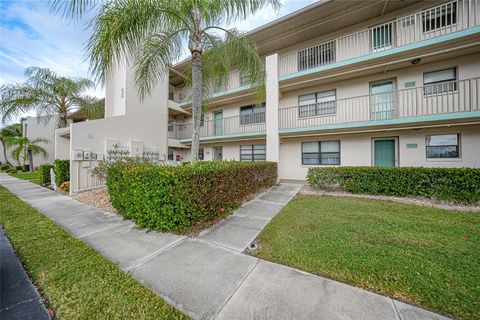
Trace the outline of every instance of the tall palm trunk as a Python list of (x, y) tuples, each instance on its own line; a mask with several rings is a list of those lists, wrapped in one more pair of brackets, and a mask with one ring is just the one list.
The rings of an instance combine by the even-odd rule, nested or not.
[(199, 134), (201, 118), (202, 104), (202, 100), (203, 96), (202, 91), (203, 90), (202, 83), (202, 63), (201, 59), (202, 55), (201, 28), (201, 16), (198, 8), (193, 8), (192, 13), (194, 23), (194, 27), (190, 35), (189, 44), (189, 48), (192, 55), (192, 103), (193, 121), (192, 144), (192, 162), (195, 162), (199, 160)]
[(27, 151), (29, 163), (29, 171), (32, 172), (34, 171), (33, 162), (33, 155), (31, 150), (30, 149)]
[(3, 149), (3, 152), (6, 163), (7, 164), (10, 166), (12, 166), (12, 165), (9, 161), (7, 157), (7, 150), (6, 150), (7, 148), (4, 140), (2, 139), (0, 139)]
[(64, 128), (67, 127), (67, 118), (66, 114), (62, 114), (60, 115), (59, 124), (60, 128)]
[(198, 52), (194, 52), (192, 55), (192, 103), (193, 121), (192, 144), (192, 161), (194, 162), (199, 160), (199, 133), (201, 120), (202, 98), (202, 71), (201, 54)]

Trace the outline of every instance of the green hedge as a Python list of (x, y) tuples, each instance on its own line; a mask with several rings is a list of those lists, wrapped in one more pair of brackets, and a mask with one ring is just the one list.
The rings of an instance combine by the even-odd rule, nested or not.
[(417, 196), (454, 202), (472, 204), (480, 202), (480, 168), (435, 168), (413, 167), (337, 167), (321, 168), (317, 167), (308, 169), (307, 180), (311, 186), (322, 189), (329, 188), (334, 188), (354, 193), (361, 194), (385, 195), (402, 197), (409, 196)]
[(68, 160), (55, 160), (54, 163), (55, 182), (57, 186), (60, 186), (63, 182), (71, 180), (70, 179), (70, 161)]
[(50, 175), (50, 169), (55, 167), (51, 164), (43, 164), (39, 166), (38, 169), (40, 173), (40, 183), (43, 184), (48, 184), (51, 182)]
[(246, 198), (265, 188), (273, 186), (277, 180), (277, 163), (261, 162), (255, 162), (249, 163), (239, 162), (215, 161), (213, 162), (201, 162), (179, 166), (157, 166), (135, 163), (113, 163), (108, 169), (107, 184), (112, 204), (125, 218), (133, 220), (140, 226), (163, 231), (183, 232), (197, 224), (215, 220), (226, 215), (241, 204)]

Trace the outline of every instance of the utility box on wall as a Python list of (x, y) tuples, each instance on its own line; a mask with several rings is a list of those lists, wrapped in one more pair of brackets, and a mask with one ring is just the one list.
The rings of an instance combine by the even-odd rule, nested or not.
[(84, 151), (80, 149), (74, 149), (74, 153), (73, 160), (76, 161), (80, 161), (84, 159)]

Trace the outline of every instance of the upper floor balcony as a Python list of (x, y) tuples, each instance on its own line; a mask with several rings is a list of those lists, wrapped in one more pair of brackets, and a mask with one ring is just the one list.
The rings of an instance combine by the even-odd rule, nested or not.
[(401, 123), (412, 123), (422, 121), (432, 121), (446, 119), (473, 117), (480, 117), (480, 77), (465, 80), (442, 82), (424, 86), (398, 90), (394, 90), (393, 82), (388, 81), (374, 85), (371, 89), (372, 94), (343, 99), (325, 101), (320, 103), (307, 104), (279, 109), (279, 133), (311, 131), (340, 128), (385, 125)]
[(319, 43), (309, 47), (295, 50), (279, 56), (278, 67), (279, 77), (289, 76), (302, 71), (313, 70), (320, 67), (384, 51), (417, 43), (480, 25), (480, 1), (458, 0), (443, 4), (364, 29), (360, 31)]
[[(318, 131), (319, 130), (355, 127), (361, 127), (413, 123), (423, 121), (434, 121), (476, 117), (480, 117), (480, 77), (465, 80), (436, 83), (429, 85), (398, 90), (393, 90), (394, 86), (389, 81), (375, 84), (371, 89), (372, 94), (342, 99), (328, 99), (324, 102), (309, 104), (307, 100), (301, 105), (283, 108), (279, 109), (279, 133)], [(200, 129), (200, 137), (205, 140), (248, 137), (262, 135), (266, 132), (265, 111), (258, 109), (257, 113), (222, 118), (218, 112), (214, 119), (202, 121)], [(173, 139), (188, 140), (192, 137), (193, 123), (169, 124), (168, 137)]]
[[(228, 76), (228, 78), (222, 78), (218, 81), (210, 80), (211, 85), (209, 87), (209, 95), (213, 97), (219, 94), (225, 94), (249, 88), (250, 84), (247, 77), (243, 75), (237, 70), (233, 70)], [(192, 97), (191, 87), (185, 86), (187, 87), (174, 88), (173, 97), (174, 101), (180, 104), (184, 104), (190, 102)]]
[[(258, 106), (258, 110), (254, 113), (236, 116), (224, 117), (219, 113), (214, 113), (214, 119), (201, 121), (200, 130), (199, 134), (201, 138), (215, 139), (232, 137), (249, 136), (261, 134), (264, 134), (266, 130), (266, 121), (264, 108)], [(192, 138), (193, 127), (193, 123), (180, 124), (169, 124), (168, 135), (169, 138), (183, 140), (187, 140)]]

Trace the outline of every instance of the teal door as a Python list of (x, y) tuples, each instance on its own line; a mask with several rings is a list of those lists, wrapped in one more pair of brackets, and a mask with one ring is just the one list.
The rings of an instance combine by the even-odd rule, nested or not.
[(383, 140), (374, 140), (374, 166), (392, 167), (395, 166), (395, 146), (396, 144), (394, 139), (387, 139)]
[(214, 135), (217, 136), (224, 134), (223, 133), (223, 112), (215, 112), (214, 115)]

